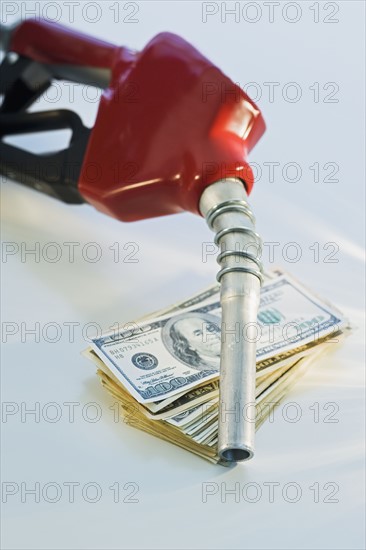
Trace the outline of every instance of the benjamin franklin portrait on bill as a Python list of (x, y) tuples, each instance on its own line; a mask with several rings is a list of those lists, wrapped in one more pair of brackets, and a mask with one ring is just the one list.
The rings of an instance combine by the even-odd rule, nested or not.
[(163, 342), (171, 354), (191, 368), (199, 370), (215, 370), (219, 371), (220, 361), (221, 337), (221, 322), (220, 318), (206, 313), (189, 312), (174, 317), (167, 322), (162, 331), (162, 338)]

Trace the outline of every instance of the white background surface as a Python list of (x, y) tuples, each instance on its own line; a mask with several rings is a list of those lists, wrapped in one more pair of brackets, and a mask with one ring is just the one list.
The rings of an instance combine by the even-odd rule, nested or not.
[[(268, 7), (257, 1), (263, 16), (254, 24), (228, 16), (226, 23), (220, 20), (220, 12), (203, 23), (201, 2), (139, 2), (138, 23), (114, 23), (108, 2), (101, 2), (102, 18), (95, 24), (84, 21), (77, 6), (75, 29), (140, 50), (157, 32), (168, 30), (184, 36), (242, 86), (254, 81), (257, 87), (248, 89), (263, 110), (269, 130), (249, 158), (264, 170), (250, 198), (264, 242), (279, 242), (273, 261), (340, 307), (358, 328), (338, 351), (314, 366), (289, 395), (286, 402), (296, 402), (302, 413), (297, 423), (286, 422), (279, 412), (273, 423), (266, 422), (258, 433), (256, 459), (232, 469), (214, 466), (182, 450), (113, 420), (113, 400), (101, 389), (92, 365), (79, 354), (87, 345), (82, 329), (91, 321), (107, 328), (117, 321), (128, 321), (182, 298), (213, 282), (217, 268), (214, 259), (202, 263), (202, 245), (213, 237), (200, 218), (185, 214), (125, 225), (106, 217), (87, 205), (70, 207), (8, 181), (2, 183), (2, 240), (20, 247), (57, 242), (63, 249), (62, 259), (54, 264), (28, 255), (24, 263), (20, 252), (2, 261), (2, 323), (15, 322), (18, 330), (2, 347), (2, 400), (19, 406), (19, 412), (2, 420), (2, 482), (15, 482), (20, 490), (3, 504), (2, 544), (5, 549), (68, 549), (141, 548), (356, 549), (364, 547), (363, 466), (364, 400), (363, 325), (364, 80), (364, 2), (318, 3), (320, 22), (315, 24), (313, 2), (298, 2), (302, 12), (298, 23), (289, 23), (284, 18), (295, 18), (291, 7), (283, 16), (283, 4), (276, 8), (273, 24), (268, 21)], [(57, 482), (63, 491), (60, 500), (55, 503), (20, 494), (38, 482), (42, 490), (46, 483)], [(116, 243), (136, 242), (138, 263), (114, 263), (110, 246)], [(24, 334), (24, 329), (33, 327), (38, 322), (41, 330), (49, 323), (58, 323), (62, 330), (58, 343)], [(316, 161), (322, 166), (330, 161), (340, 166), (334, 182), (323, 181), (330, 170), (321, 170), (318, 184), (310, 168)], [(103, 255), (98, 263), (89, 263), (79, 252), (89, 242), (98, 242)], [(81, 489), (89, 482), (98, 483), (103, 493), (98, 503), (86, 502)], [(280, 171), (287, 162), (298, 162), (303, 173), (299, 181), (291, 183)], [(78, 90), (74, 107), (92, 124), (96, 105), (84, 103)], [(98, 423), (88, 422), (82, 415), (83, 406), (94, 401), (103, 413)], [(223, 482), (228, 490), (238, 483), (241, 493), (248, 483), (256, 483), (239, 503), (230, 494), (224, 503)], [(303, 256), (291, 264), (281, 253), (288, 242), (298, 242)], [(298, 102), (291, 102), (281, 93), (288, 82), (296, 82), (302, 94)], [(139, 485), (138, 503), (122, 502), (131, 491), (123, 488), (128, 481)], [(21, 407), (34, 408), (36, 402), (45, 412), (36, 423), (33, 415), (20, 416)], [(327, 402), (338, 406), (337, 423), (324, 423)], [(34, 7), (34, 2), (10, 3), (19, 11), (13, 17), (3, 18), (3, 24), (18, 20), (22, 9)], [(295, 492), (282, 493), (287, 483), (295, 483), (302, 490), (298, 502), (288, 502)], [(206, 482), (217, 484), (218, 493), (202, 501), (202, 486)], [(49, 402), (57, 402), (63, 416), (56, 423), (47, 420), (56, 411), (43, 407)], [(274, 181), (270, 183), (264, 162), (280, 162)], [(64, 242), (79, 242), (74, 263), (70, 263)], [(333, 248), (322, 249), (330, 241), (339, 247), (334, 264), (324, 261)], [(323, 101), (333, 88), (323, 89), (331, 81), (339, 87), (333, 104)], [(70, 107), (66, 88), (61, 99), (46, 108)], [(333, 489), (328, 482), (338, 485), (337, 503), (323, 502)], [(76, 482), (75, 501), (70, 504), (66, 482)], [(120, 500), (115, 504), (110, 485), (120, 483)], [(66, 403), (75, 402), (75, 421), (70, 423)], [(272, 103), (265, 82), (278, 82)], [(78, 323), (72, 343), (65, 323)], [(314, 262), (314, 251), (309, 248), (317, 242), (320, 248), (320, 262)], [(320, 422), (314, 422), (313, 403), (320, 403)], [(325, 23), (335, 6), (339, 8), (335, 23)], [(311, 87), (318, 81), (321, 96), (316, 103)], [(320, 502), (314, 502), (313, 483), (319, 483)], [(67, 8), (61, 2), (62, 22), (69, 25)], [(278, 483), (271, 503), (267, 484)], [(43, 137), (42, 147), (51, 148), (50, 138)], [(263, 493), (253, 502), (256, 486)], [(266, 265), (270, 267), (267, 247)]]

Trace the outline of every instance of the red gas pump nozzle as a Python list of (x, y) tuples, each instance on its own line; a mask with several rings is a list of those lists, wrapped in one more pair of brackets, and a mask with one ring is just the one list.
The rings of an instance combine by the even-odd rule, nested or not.
[[(89, 202), (101, 211), (123, 221), (131, 221), (185, 211), (205, 216), (209, 225), (216, 233), (215, 241), (220, 248), (218, 259), (221, 268), (217, 277), (221, 284), (222, 323), (221, 337), (219, 436), (218, 451), (223, 460), (235, 461), (251, 458), (254, 448), (254, 423), (244, 412), (255, 400), (255, 340), (248, 333), (256, 322), (261, 280), (260, 241), (254, 227), (254, 218), (248, 206), (247, 197), (253, 185), (253, 174), (245, 158), (264, 131), (265, 127), (261, 112), (244, 92), (192, 46), (174, 34), (162, 33), (153, 38), (142, 51), (136, 52), (88, 37), (56, 24), (41, 20), (27, 20), (10, 30), (2, 29), (1, 42), (6, 54), (0, 69), (0, 92), (5, 95), (0, 110), (1, 136), (68, 127), (73, 131), (69, 149), (41, 157), (20, 150), (1, 141), (1, 172), (39, 190), (68, 202)], [(84, 127), (79, 117), (71, 111), (59, 110), (30, 114), (25, 110), (46, 90), (54, 78), (70, 80), (95, 85), (103, 89), (95, 125), (91, 130)], [(42, 172), (43, 163), (52, 160), (53, 174)]]

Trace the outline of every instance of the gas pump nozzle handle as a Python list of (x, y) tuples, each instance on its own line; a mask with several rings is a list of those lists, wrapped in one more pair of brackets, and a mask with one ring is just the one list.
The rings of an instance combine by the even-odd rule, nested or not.
[[(0, 44), (6, 51), (18, 54), (21, 61), (18, 76), (6, 56), (0, 71), (11, 76), (0, 115), (10, 132), (26, 123), (27, 113), (20, 115), (15, 110), (25, 110), (38, 95), (29, 65), (45, 72), (43, 87), (47, 87), (52, 78), (67, 79), (98, 86), (103, 89), (95, 124), (89, 133), (81, 128), (81, 146), (65, 159), (79, 157), (77, 177), (65, 179), (66, 185), (75, 187), (67, 202), (87, 201), (99, 210), (120, 220), (132, 221), (186, 211), (205, 216), (209, 225), (216, 233), (216, 241), (221, 250), (219, 255), (222, 311), (222, 335), (220, 391), (219, 452), (224, 460), (235, 461), (250, 458), (253, 453), (254, 424), (243, 419), (242, 410), (237, 423), (229, 413), (224, 419), (222, 412), (233, 407), (247, 407), (255, 398), (255, 346), (246, 339), (233, 340), (232, 333), (238, 323), (240, 331), (249, 323), (256, 321), (261, 273), (259, 254), (247, 251), (250, 244), (259, 246), (259, 239), (254, 229), (254, 219), (246, 202), (254, 181), (252, 170), (246, 160), (247, 155), (264, 132), (265, 126), (260, 110), (238, 85), (234, 83), (216, 66), (181, 37), (167, 32), (156, 35), (139, 53), (89, 37), (57, 24), (41, 20), (26, 20), (8, 31), (1, 28)], [(9, 98), (21, 81), (27, 90), (25, 101), (12, 102)], [(16, 166), (17, 154), (7, 146), (6, 154), (12, 157), (11, 166), (17, 175), (22, 169)], [(51, 194), (49, 182), (35, 184), (32, 178), (30, 185)], [(43, 124), (33, 118), (28, 124), (38, 132)], [(71, 118), (58, 112), (58, 124)]]

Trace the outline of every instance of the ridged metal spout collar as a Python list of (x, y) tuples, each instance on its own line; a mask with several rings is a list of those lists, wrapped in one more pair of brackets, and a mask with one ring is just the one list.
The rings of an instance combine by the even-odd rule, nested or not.
[(245, 187), (241, 181), (233, 178), (218, 181), (206, 188), (202, 194), (199, 207), (209, 226), (216, 233), (215, 243), (221, 248), (217, 260), (221, 268), (217, 275), (217, 280), (221, 283), (220, 296), (222, 312), (221, 331), (220, 386), (218, 453), (222, 459), (232, 462), (243, 461), (252, 458), (254, 451), (255, 421), (256, 414), (255, 405), (257, 317), (260, 296), (260, 288), (262, 280), (261, 249), (261, 239), (255, 231), (255, 219), (248, 205)]

